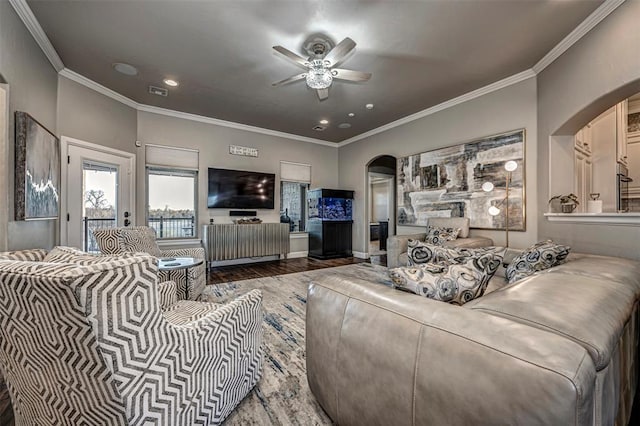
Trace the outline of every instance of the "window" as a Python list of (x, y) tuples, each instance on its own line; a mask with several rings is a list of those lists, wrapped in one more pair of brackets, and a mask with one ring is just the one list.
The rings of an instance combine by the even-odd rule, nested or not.
[(307, 193), (311, 179), (311, 165), (281, 161), (280, 164), (280, 177), (281, 181), (280, 200), (281, 222), (289, 222), (291, 232), (300, 232), (306, 230), (307, 200), (306, 202)]
[(182, 238), (194, 238), (197, 234), (197, 171), (154, 167), (147, 167), (147, 225), (155, 229), (158, 239)]
[(306, 230), (306, 196), (309, 185), (305, 183), (281, 181), (281, 192), (280, 196), (281, 204), (280, 208), (281, 212), (281, 222), (290, 221), (290, 232), (298, 232)]

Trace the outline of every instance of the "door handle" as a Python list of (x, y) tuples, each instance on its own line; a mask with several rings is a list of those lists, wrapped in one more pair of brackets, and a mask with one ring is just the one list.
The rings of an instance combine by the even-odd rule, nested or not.
[(127, 211), (124, 212), (124, 217), (127, 218), (130, 216), (130, 213)]

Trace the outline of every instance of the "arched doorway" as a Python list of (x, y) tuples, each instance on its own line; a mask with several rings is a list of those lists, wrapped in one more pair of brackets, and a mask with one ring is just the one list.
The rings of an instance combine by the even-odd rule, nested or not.
[(395, 157), (388, 155), (383, 155), (375, 158), (367, 164), (367, 194), (366, 223), (368, 223), (367, 236), (369, 257), (386, 256), (386, 238), (390, 235), (395, 235), (396, 231), (396, 169), (397, 161)]

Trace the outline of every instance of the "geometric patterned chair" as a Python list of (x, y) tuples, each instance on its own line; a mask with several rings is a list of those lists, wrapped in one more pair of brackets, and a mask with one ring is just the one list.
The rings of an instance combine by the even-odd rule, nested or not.
[[(122, 227), (97, 229), (93, 231), (94, 236), (101, 253), (112, 255), (127, 253), (144, 252), (156, 257), (190, 257), (205, 260), (205, 253), (202, 247), (162, 250), (157, 246), (155, 229), (145, 226), (137, 226), (133, 227)], [(206, 285), (206, 261), (200, 265), (188, 269), (187, 274), (181, 273), (171, 274), (171, 278), (178, 285), (178, 299), (183, 300), (197, 300)], [(160, 271), (159, 281), (169, 281), (169, 271)]]
[[(165, 425), (220, 424), (260, 379), (262, 364), (262, 296), (259, 290), (254, 290), (224, 305), (181, 300), (165, 311), (160, 309), (157, 287), (157, 266), (154, 258), (145, 254), (105, 258), (85, 265), (43, 262), (28, 252), (27, 260), (0, 260), (0, 367), (7, 383), (17, 424), (58, 425), (131, 425), (154, 424)], [(0, 259), (17, 257), (0, 252)]]

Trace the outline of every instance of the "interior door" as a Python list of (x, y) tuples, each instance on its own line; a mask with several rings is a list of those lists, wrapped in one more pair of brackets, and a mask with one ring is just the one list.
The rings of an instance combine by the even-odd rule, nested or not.
[(94, 252), (98, 251), (93, 234), (93, 230), (101, 228), (133, 225), (133, 168), (135, 163), (133, 154), (109, 149), (107, 153), (102, 147), (86, 143), (72, 143), (62, 144), (66, 151), (67, 160), (66, 171), (66, 222), (60, 235), (63, 244), (80, 248), (85, 251)]

